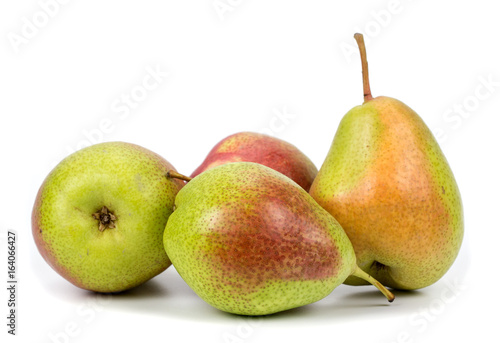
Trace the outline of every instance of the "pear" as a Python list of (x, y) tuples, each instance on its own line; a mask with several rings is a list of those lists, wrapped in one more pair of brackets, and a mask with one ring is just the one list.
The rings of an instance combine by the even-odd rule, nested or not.
[[(250, 162), (235, 162), (210, 169), (189, 181), (178, 194), (175, 201), (175, 211), (169, 218), (164, 234), (165, 249), (175, 268), (190, 287), (207, 303), (225, 312), (244, 315), (265, 315), (309, 304), (324, 298), (351, 274), (372, 282), (392, 301), (394, 296), (380, 284), (357, 267), (353, 248), (347, 236), (334, 218), (316, 203), (308, 193), (292, 180), (268, 167)], [(175, 173), (169, 173), (170, 177), (181, 177)]]
[[(310, 190), (312, 197), (339, 221), (353, 244), (359, 267), (389, 287), (405, 290), (419, 289), (433, 284), (445, 274), (456, 258), (460, 248), (464, 232), (462, 201), (457, 184), (446, 159), (431, 132), (420, 117), (404, 103), (389, 97), (372, 97), (369, 83), (366, 53), (362, 35), (356, 34), (362, 61), (364, 93), (364, 103), (351, 109), (341, 121), (328, 154)], [(345, 283), (354, 285), (367, 284), (364, 280), (351, 276)]]
[(56, 272), (78, 287), (98, 292), (120, 292), (139, 285), (163, 271), (172, 264), (163, 248), (163, 232), (168, 218), (172, 211), (175, 196), (185, 183), (166, 177), (167, 171), (173, 169), (172, 165), (160, 156), (151, 151), (137, 145), (121, 142), (108, 142), (94, 145), (75, 152), (58, 164), (45, 179), (37, 194), (32, 214), (32, 233), (40, 254)]
[(268, 135), (251, 132), (239, 132), (225, 138), (215, 145), (203, 162), (190, 176), (195, 177), (204, 171), (219, 165), (234, 162), (253, 162), (265, 165), (289, 177), (296, 182), (308, 192), (312, 183), (318, 172), (317, 168), (309, 158), (295, 146), (283, 140)]

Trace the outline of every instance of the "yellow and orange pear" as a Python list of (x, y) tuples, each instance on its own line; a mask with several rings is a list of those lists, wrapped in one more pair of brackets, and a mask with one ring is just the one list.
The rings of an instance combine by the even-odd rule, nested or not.
[[(387, 286), (398, 289), (418, 289), (431, 285), (444, 275), (457, 257), (464, 233), (463, 210), (458, 187), (448, 163), (432, 133), (417, 113), (400, 101), (387, 97), (372, 97), (368, 77), (366, 53), (362, 35), (356, 33), (355, 37), (360, 49), (363, 69), (364, 103), (351, 109), (341, 121), (328, 154), (310, 190), (312, 197), (338, 220), (352, 242), (359, 267)], [(345, 283), (354, 285), (367, 284), (363, 280), (350, 276)]]

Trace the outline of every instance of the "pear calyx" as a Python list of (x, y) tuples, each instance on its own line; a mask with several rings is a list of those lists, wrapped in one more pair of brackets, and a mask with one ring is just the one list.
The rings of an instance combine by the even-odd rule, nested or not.
[(106, 206), (103, 206), (102, 209), (97, 212), (92, 214), (93, 218), (95, 218), (99, 223), (99, 231), (102, 232), (106, 229), (109, 228), (115, 228), (115, 222), (118, 218), (111, 212), (110, 212)]

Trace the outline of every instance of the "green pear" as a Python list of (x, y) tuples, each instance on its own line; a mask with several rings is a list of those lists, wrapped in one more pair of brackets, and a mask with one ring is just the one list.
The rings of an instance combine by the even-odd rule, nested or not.
[(42, 256), (55, 271), (75, 285), (84, 289), (100, 292), (118, 292), (129, 289), (142, 283), (157, 275), (171, 265), (163, 247), (163, 232), (169, 216), (172, 212), (175, 197), (184, 182), (166, 177), (167, 171), (173, 169), (172, 165), (155, 153), (137, 145), (121, 142), (111, 142), (94, 145), (78, 151), (67, 157), (54, 168), (46, 178), (38, 192), (32, 212), (32, 231), (35, 242)]
[(246, 315), (265, 315), (309, 304), (324, 298), (350, 275), (356, 275), (373, 283), (392, 301), (393, 295), (375, 280), (357, 267), (353, 248), (347, 236), (334, 218), (316, 203), (304, 189), (284, 175), (266, 166), (249, 162), (237, 162), (222, 165), (206, 171), (191, 180), (178, 194), (175, 201), (175, 210), (168, 220), (164, 235), (165, 249), (175, 268), (190, 287), (206, 302), (219, 309), (230, 313)]
[[(456, 258), (460, 248), (464, 232), (463, 212), (460, 194), (455, 179), (446, 159), (431, 132), (417, 113), (400, 101), (387, 97), (372, 98), (368, 77), (366, 53), (362, 35), (355, 34), (360, 49), (363, 69), (364, 103), (351, 109), (341, 121), (328, 154), (310, 190), (312, 197), (339, 221), (353, 244), (359, 267), (389, 287), (407, 290), (423, 288), (439, 280), (448, 270)], [(350, 276), (346, 283), (354, 285), (367, 284), (364, 280)]]

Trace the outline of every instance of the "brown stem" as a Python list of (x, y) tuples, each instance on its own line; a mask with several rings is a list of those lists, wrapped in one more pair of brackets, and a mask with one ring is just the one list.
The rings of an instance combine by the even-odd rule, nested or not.
[(385, 295), (389, 302), (392, 302), (395, 298), (394, 294), (384, 287), (381, 283), (358, 267), (357, 267), (352, 275), (360, 278), (366, 281), (367, 281), (373, 285), (378, 289)]
[(366, 53), (366, 49), (364, 41), (363, 35), (357, 32), (354, 36), (359, 48), (361, 58), (362, 66), (363, 87), (364, 93), (364, 101), (366, 102), (373, 99), (370, 87), (368, 69), (368, 65)]
[(191, 181), (192, 179), (192, 178), (181, 174), (176, 172), (177, 171), (172, 170), (168, 170), (166, 176), (170, 178), (175, 178), (183, 180), (187, 182)]

